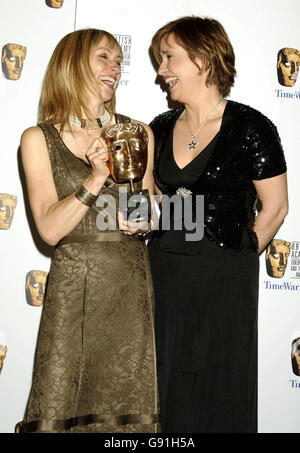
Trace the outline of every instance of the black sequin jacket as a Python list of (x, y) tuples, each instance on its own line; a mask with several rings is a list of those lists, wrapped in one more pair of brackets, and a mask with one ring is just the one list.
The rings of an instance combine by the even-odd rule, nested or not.
[[(213, 153), (210, 157), (205, 169), (195, 184), (190, 187), (185, 187), (194, 193), (204, 195), (204, 230), (206, 237), (215, 242), (221, 247), (238, 249), (241, 244), (243, 232), (248, 229), (254, 250), (258, 250), (258, 240), (253, 228), (256, 212), (256, 192), (252, 180), (260, 180), (276, 176), (286, 172), (286, 164), (281, 143), (276, 127), (268, 118), (258, 111), (248, 106), (232, 101), (227, 101), (219, 134)], [(155, 137), (154, 177), (157, 185), (164, 194), (172, 195), (169, 188), (160, 180), (158, 170), (159, 161), (174, 125), (184, 108), (180, 107), (157, 116), (150, 124)]]

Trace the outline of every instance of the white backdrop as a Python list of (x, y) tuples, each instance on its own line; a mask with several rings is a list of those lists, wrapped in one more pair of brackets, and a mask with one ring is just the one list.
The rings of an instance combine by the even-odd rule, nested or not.
[[(247, 104), (262, 111), (277, 125), (286, 154), (289, 178), (290, 213), (276, 237), (291, 242), (295, 250), (300, 242), (297, 226), (299, 222), (298, 166), (300, 162), (297, 152), (300, 144), (299, 118), (300, 78), (292, 88), (278, 84), (276, 64), (278, 51), (285, 47), (300, 49), (299, 22), (300, 4), (298, 0), (236, 0), (201, 2), (194, 0), (163, 0), (159, 1), (117, 0), (109, 4), (98, 0), (65, 0), (60, 9), (47, 7), (45, 0), (12, 0), (0, 4), (0, 48), (9, 42), (27, 46), (27, 53), (20, 80), (9, 80), (0, 74), (1, 103), (0, 142), (0, 193), (8, 193), (19, 197), (11, 227), (7, 230), (0, 230), (1, 251), (0, 272), (0, 345), (6, 345), (7, 352), (0, 378), (0, 432), (12, 432), (16, 422), (22, 419), (29, 391), (37, 332), (42, 308), (27, 305), (25, 295), (25, 277), (28, 271), (35, 269), (49, 271), (51, 249), (45, 247), (36, 235), (22, 190), (22, 170), (19, 164), (18, 149), (21, 132), (26, 128), (36, 123), (37, 109), (42, 78), (52, 51), (61, 37), (74, 29), (89, 27), (103, 28), (117, 36), (125, 55), (122, 78), (117, 94), (117, 111), (148, 123), (157, 114), (168, 109), (166, 93), (162, 92), (148, 54), (152, 35), (163, 24), (178, 17), (191, 14), (216, 18), (223, 24), (233, 44), (236, 54), (238, 76), (230, 98)], [(300, 377), (294, 374), (291, 365), (291, 341), (300, 336), (300, 261), (290, 255), (284, 278), (278, 279), (267, 276), (264, 253), (261, 259), (259, 321), (259, 432), (300, 432)]]

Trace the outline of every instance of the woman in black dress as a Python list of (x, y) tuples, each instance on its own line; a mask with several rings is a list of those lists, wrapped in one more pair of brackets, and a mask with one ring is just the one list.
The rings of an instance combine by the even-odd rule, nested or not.
[[(225, 99), (233, 85), (235, 74), (235, 57), (230, 41), (221, 24), (217, 20), (195, 17), (185, 17), (166, 24), (156, 33), (152, 42), (152, 51), (159, 65), (158, 73), (169, 87), (171, 99), (183, 105), (158, 116), (151, 123), (156, 141), (154, 174), (158, 193), (163, 194), (161, 219), (165, 217), (168, 198), (172, 196), (176, 203), (170, 203), (170, 229), (161, 225), (151, 239), (149, 247), (156, 299), (156, 333), (162, 428), (162, 432), (257, 432), (257, 317), (259, 254), (274, 236), (287, 214), (288, 204), (285, 160), (276, 127), (263, 114), (248, 106)], [(199, 195), (204, 195), (203, 238), (199, 239), (201, 212)], [(254, 216), (257, 197), (262, 204), (259, 214)], [(189, 219), (188, 205), (193, 208), (193, 218)], [(181, 203), (182, 215), (178, 209), (178, 199)]]

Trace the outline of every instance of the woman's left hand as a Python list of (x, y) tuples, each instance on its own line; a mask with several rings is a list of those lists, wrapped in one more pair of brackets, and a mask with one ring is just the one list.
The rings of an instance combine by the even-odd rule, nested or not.
[(119, 210), (118, 214), (118, 218), (119, 226), (120, 230), (122, 230), (124, 234), (129, 235), (142, 234), (147, 232), (150, 231), (151, 227), (151, 222), (135, 222), (127, 220), (125, 220), (123, 215)]

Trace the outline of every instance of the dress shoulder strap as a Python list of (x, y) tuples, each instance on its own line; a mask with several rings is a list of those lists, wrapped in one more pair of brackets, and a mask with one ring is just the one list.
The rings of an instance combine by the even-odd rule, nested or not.
[(117, 124), (122, 123), (127, 123), (131, 122), (131, 119), (130, 118), (126, 116), (121, 114), (115, 113), (115, 119)]
[(52, 164), (54, 163), (55, 143), (54, 138), (53, 127), (51, 124), (45, 123), (40, 123), (36, 124), (41, 128), (44, 134), (47, 147), (50, 158)]

